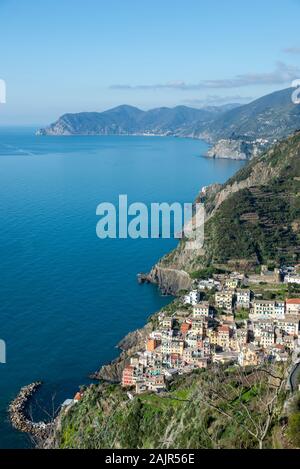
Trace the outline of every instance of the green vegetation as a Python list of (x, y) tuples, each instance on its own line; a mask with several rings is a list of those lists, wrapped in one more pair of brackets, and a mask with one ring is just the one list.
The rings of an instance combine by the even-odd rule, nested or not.
[(249, 310), (244, 309), (242, 308), (243, 309), (238, 309), (235, 314), (235, 320), (237, 321), (241, 321), (249, 319)]
[[(266, 418), (266, 406), (272, 394), (275, 398), (274, 402), (278, 407), (280, 400), (276, 398), (280, 382), (275, 382), (268, 373), (255, 371), (251, 369), (242, 373), (237, 367), (217, 367), (206, 370), (200, 370), (190, 375), (177, 378), (170, 386), (168, 394), (159, 395), (146, 393), (130, 400), (125, 392), (118, 386), (106, 385), (93, 385), (87, 389), (82, 400), (74, 406), (63, 416), (61, 430), (57, 437), (57, 445), (61, 448), (203, 448), (256, 448), (261, 444), (265, 447), (272, 447), (272, 424), (267, 430), (265, 438), (255, 432), (256, 425), (264, 425)], [(278, 423), (278, 412), (275, 405), (271, 423)], [(278, 366), (275, 373), (280, 376), (284, 371)], [(248, 411), (252, 415), (250, 420)]]
[(165, 313), (166, 316), (171, 316), (181, 309), (182, 310), (184, 309), (189, 310), (189, 305), (183, 305), (180, 301), (179, 299), (175, 299), (175, 300), (163, 307), (161, 311)]
[[(241, 268), (246, 272), (260, 271), (260, 265), (265, 264), (271, 268), (283, 264), (295, 264), (300, 261), (300, 253), (299, 249), (300, 237), (300, 132), (278, 144), (261, 157), (254, 158), (240, 171), (209, 198), (206, 204), (207, 213), (212, 215), (205, 224), (205, 253), (193, 258), (184, 255), (184, 245), (182, 244), (174, 251), (163, 259), (164, 265), (171, 263), (175, 267), (178, 258), (180, 261), (180, 268), (190, 272), (193, 279), (208, 278), (214, 271), (215, 266), (232, 264), (237, 269)], [(219, 204), (220, 191), (226, 190), (226, 196), (221, 204)], [(243, 184), (238, 191), (231, 189), (238, 184)], [(181, 259), (186, 259), (184, 266)]]
[[(175, 250), (165, 256), (161, 261), (161, 266), (181, 269), (190, 273), (192, 279), (198, 279), (207, 278), (220, 267), (224, 270), (242, 270), (247, 274), (260, 272), (261, 265), (265, 264), (271, 268), (284, 264), (290, 264), (294, 265), (300, 262), (299, 244), (300, 240), (300, 131), (296, 134), (279, 143), (263, 155), (252, 160), (225, 184), (218, 187), (209, 194), (206, 203), (206, 211), (209, 216), (205, 225), (204, 253), (192, 256), (185, 249), (185, 244), (183, 240)], [(220, 205), (220, 196), (223, 201)], [(236, 190), (239, 183), (240, 189)]]
[(300, 290), (300, 285), (296, 284), (288, 284), (288, 294), (290, 298), (299, 296)]
[(190, 275), (192, 279), (199, 280), (207, 280), (207, 279), (212, 277), (215, 274), (219, 274), (224, 273), (224, 270), (222, 270), (212, 266), (210, 266), (197, 271), (192, 272)]
[(287, 433), (289, 438), (294, 446), (299, 447), (300, 447), (300, 393), (298, 393), (295, 397), (292, 405), (291, 412), (288, 419), (288, 428)]
[(300, 447), (300, 412), (290, 415), (289, 419), (288, 436), (291, 438), (292, 442), (295, 446)]

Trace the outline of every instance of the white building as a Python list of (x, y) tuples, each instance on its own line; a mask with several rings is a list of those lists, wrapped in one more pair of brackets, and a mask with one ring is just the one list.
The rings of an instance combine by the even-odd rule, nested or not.
[(284, 279), (284, 283), (289, 284), (296, 284), (300, 285), (300, 275), (295, 273), (288, 273), (285, 277)]
[(194, 291), (189, 292), (189, 294), (185, 295), (184, 299), (184, 303), (187, 304), (193, 305), (193, 306), (199, 303), (201, 298), (201, 293), (196, 290), (192, 290)]
[(275, 319), (284, 319), (285, 315), (286, 308), (285, 307), (285, 302), (280, 301), (276, 301), (275, 304), (274, 309)]
[(275, 336), (274, 331), (267, 330), (263, 330), (262, 332), (261, 330), (260, 344), (263, 348), (267, 348), (272, 347), (275, 343)]
[(217, 281), (213, 279), (208, 279), (210, 280), (200, 280), (198, 284), (198, 288), (201, 290), (205, 290), (206, 289), (211, 290), (214, 288), (218, 289), (217, 290), (221, 289), (221, 282)]
[(299, 332), (299, 323), (300, 317), (296, 315), (286, 315), (285, 319), (281, 320), (277, 322), (277, 327), (288, 335), (294, 336), (298, 336)]
[(185, 338), (185, 341), (189, 348), (197, 348), (198, 341), (200, 340), (200, 339), (196, 333), (192, 332), (189, 333), (188, 332)]
[(300, 300), (299, 298), (297, 299), (290, 299), (286, 300), (286, 313), (292, 315), (300, 315)]
[(266, 300), (255, 300), (253, 304), (253, 310), (250, 315), (250, 318), (254, 320), (261, 319), (284, 319), (285, 313), (285, 303), (276, 301)]
[(251, 295), (251, 291), (246, 289), (238, 289), (236, 293), (237, 301), (237, 308), (241, 308), (250, 309), (250, 303)]

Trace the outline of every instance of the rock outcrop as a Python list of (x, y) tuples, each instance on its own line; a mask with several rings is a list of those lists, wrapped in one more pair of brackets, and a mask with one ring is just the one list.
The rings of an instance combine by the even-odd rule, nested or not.
[(171, 268), (166, 268), (158, 264), (150, 271), (149, 277), (153, 283), (157, 284), (161, 290), (165, 294), (172, 295), (176, 295), (180, 291), (187, 290), (191, 288), (192, 282), (191, 278), (185, 271)]
[(102, 366), (101, 369), (91, 376), (94, 379), (98, 379), (113, 383), (118, 383), (121, 381), (124, 368), (129, 361), (131, 357), (139, 351), (144, 349), (145, 345), (145, 341), (150, 332), (153, 330), (153, 326), (151, 322), (148, 322), (143, 328), (130, 333), (125, 336), (120, 342), (117, 346), (122, 352), (117, 359), (113, 360), (110, 364)]
[(242, 140), (228, 140), (222, 139), (215, 144), (207, 153), (207, 157), (213, 158), (217, 158), (239, 160), (247, 160), (252, 158), (254, 151), (254, 143), (246, 142)]

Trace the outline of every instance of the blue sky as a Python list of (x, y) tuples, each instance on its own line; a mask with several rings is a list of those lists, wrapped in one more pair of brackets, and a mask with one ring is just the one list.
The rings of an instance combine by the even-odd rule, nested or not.
[(253, 0), (247, 2), (239, 0), (72, 0), (0, 0), (0, 79), (5, 79), (7, 86), (7, 104), (0, 104), (0, 124), (47, 124), (66, 112), (99, 111), (124, 103), (135, 105), (144, 109), (160, 106), (220, 104), (224, 102), (245, 102), (273, 91), (287, 87), (293, 78), (300, 78), (300, 43), (299, 32), (300, 0)]

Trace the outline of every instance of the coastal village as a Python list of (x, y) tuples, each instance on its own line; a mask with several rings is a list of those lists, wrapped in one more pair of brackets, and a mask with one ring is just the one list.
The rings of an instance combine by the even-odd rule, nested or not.
[[(167, 390), (169, 381), (176, 375), (188, 374), (193, 371), (207, 368), (212, 363), (227, 364), (240, 367), (257, 366), (265, 362), (285, 362), (299, 346), (300, 298), (300, 266), (269, 270), (263, 265), (260, 273), (247, 276), (238, 272), (217, 274), (206, 280), (195, 280), (192, 290), (184, 294), (172, 304), (156, 316), (154, 329), (146, 339), (144, 349), (133, 356), (123, 370), (122, 379), (122, 387), (136, 394), (146, 392), (163, 392)], [(296, 293), (288, 297), (291, 288)]]
[[(212, 364), (225, 364), (242, 368), (259, 366), (265, 362), (287, 362), (292, 355), (298, 355), (300, 351), (300, 266), (284, 267), (270, 271), (266, 266), (262, 266), (260, 274), (247, 275), (235, 272), (214, 274), (211, 278), (194, 280), (193, 290), (183, 293), (173, 302), (156, 315), (151, 318), (154, 327), (145, 340), (144, 347), (131, 357), (123, 369), (121, 385), (126, 390), (129, 399), (133, 399), (134, 395), (149, 392), (159, 393), (168, 391), (168, 384), (176, 376), (188, 374), (197, 370), (205, 369)], [(26, 408), (31, 397), (40, 386), (41, 382), (36, 382), (22, 388), (19, 394), (9, 407), (10, 418), (13, 425), (17, 430), (28, 433), (39, 439), (45, 438), (51, 431), (55, 422), (34, 422), (28, 417)], [(66, 399), (60, 408), (65, 412), (83, 399), (84, 390), (79, 390), (72, 399)], [(292, 291), (291, 297), (286, 295)]]

